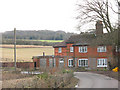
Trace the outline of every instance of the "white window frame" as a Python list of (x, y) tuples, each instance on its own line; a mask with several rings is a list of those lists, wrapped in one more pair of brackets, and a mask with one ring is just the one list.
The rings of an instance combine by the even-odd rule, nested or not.
[(79, 53), (87, 53), (87, 46), (79, 46)]
[(60, 58), (59, 61), (59, 63), (64, 63), (64, 58)]
[[(107, 67), (107, 59), (105, 58), (101, 58), (97, 59), (97, 67)], [(103, 66), (103, 64), (104, 64), (104, 65)]]
[(73, 66), (71, 62), (69, 64), (69, 61), (73, 61), (73, 59), (68, 59), (68, 65), (69, 67), (73, 67)]
[(117, 49), (119, 49), (118, 46), (115, 46), (115, 51), (118, 52), (120, 51)]
[(70, 47), (70, 52), (74, 52), (74, 47)]
[[(81, 67), (88, 67), (88, 59), (79, 59), (78, 62), (78, 66)], [(85, 65), (83, 66), (81, 65), (81, 61), (85, 60), (83, 61), (85, 61)], [(86, 66), (86, 62), (87, 60), (87, 64)]]
[(60, 46), (58, 49), (58, 53), (62, 53), (62, 48)]
[(97, 48), (97, 52), (107, 52), (106, 46), (98, 46)]

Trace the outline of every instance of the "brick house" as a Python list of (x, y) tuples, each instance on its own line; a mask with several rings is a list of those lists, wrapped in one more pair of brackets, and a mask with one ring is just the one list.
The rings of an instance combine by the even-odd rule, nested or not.
[(112, 46), (112, 42), (107, 39), (111, 36), (103, 33), (103, 25), (101, 21), (97, 21), (96, 25), (96, 29), (95, 34), (89, 34), (91, 33), (84, 34), (80, 34), (71, 36), (69, 39), (57, 44), (53, 46), (54, 50), (54, 56), (41, 56), (33, 57), (33, 62), (37, 62), (37, 66), (35, 67), (43, 67), (41, 66), (48, 67), (81, 67), (85, 67), (93, 69), (102, 68), (107, 68), (110, 66), (107, 64), (113, 60), (114, 60), (114, 47)]

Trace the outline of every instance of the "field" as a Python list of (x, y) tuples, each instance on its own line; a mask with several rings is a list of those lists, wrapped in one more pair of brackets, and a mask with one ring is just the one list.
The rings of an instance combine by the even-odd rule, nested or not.
[[(18, 39), (16, 40), (25, 41), (35, 41), (48, 42), (52, 42), (50, 43), (54, 42), (53, 43), (57, 42), (61, 42), (65, 40), (36, 40), (24, 39)], [(7, 39), (10, 40), (12, 39)]]
[[(20, 62), (29, 62), (30, 61), (31, 62), (32, 61), (32, 57), (35, 56), (39, 56), (43, 54), (44, 51), (45, 53), (45, 55), (53, 55), (54, 54), (54, 50), (52, 46), (42, 46), (28, 45), (17, 45), (16, 53), (17, 55), (16, 54), (17, 58), (17, 61)], [(1, 61), (8, 62), (10, 62), (14, 60), (14, 50), (13, 45), (1, 45), (0, 52), (2, 52), (2, 57), (0, 57), (1, 59)]]
[(35, 40), (37, 41), (48, 42), (62, 42), (64, 40)]

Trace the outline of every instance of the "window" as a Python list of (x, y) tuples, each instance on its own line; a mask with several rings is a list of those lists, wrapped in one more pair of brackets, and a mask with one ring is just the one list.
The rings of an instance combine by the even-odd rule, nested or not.
[(83, 67), (89, 66), (88, 65), (88, 59), (79, 59), (78, 62), (78, 66)]
[(107, 59), (101, 58), (103, 59), (98, 59), (97, 62), (97, 67), (107, 67)]
[(61, 53), (62, 52), (62, 48), (58, 48), (58, 53)]
[(115, 50), (117, 53), (118, 51), (118, 47), (116, 45)]
[(115, 50), (116, 52), (120, 52), (120, 48), (117, 46), (116, 45)]
[(97, 51), (98, 52), (106, 52), (106, 46), (98, 46)]
[(80, 46), (79, 48), (79, 52), (82, 53), (87, 53), (87, 46)]
[(74, 48), (72, 47), (70, 47), (70, 52), (73, 52), (74, 50)]
[(60, 58), (59, 61), (60, 63), (64, 63), (64, 59), (62, 58)]
[(69, 67), (73, 67), (73, 59), (69, 59), (68, 61), (68, 65)]

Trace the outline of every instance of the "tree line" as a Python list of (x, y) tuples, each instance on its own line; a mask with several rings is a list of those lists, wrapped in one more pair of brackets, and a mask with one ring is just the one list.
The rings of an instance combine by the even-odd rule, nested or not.
[[(36, 40), (65, 40), (69, 38), (70, 36), (74, 34), (75, 33), (67, 33), (63, 31), (57, 31), (45, 30), (41, 30), (35, 31), (37, 30), (31, 31), (27, 31), (17, 30), (16, 33), (16, 39), (21, 39)], [(14, 31), (9, 31), (2, 33), (2, 38), (5, 39), (14, 39)]]

